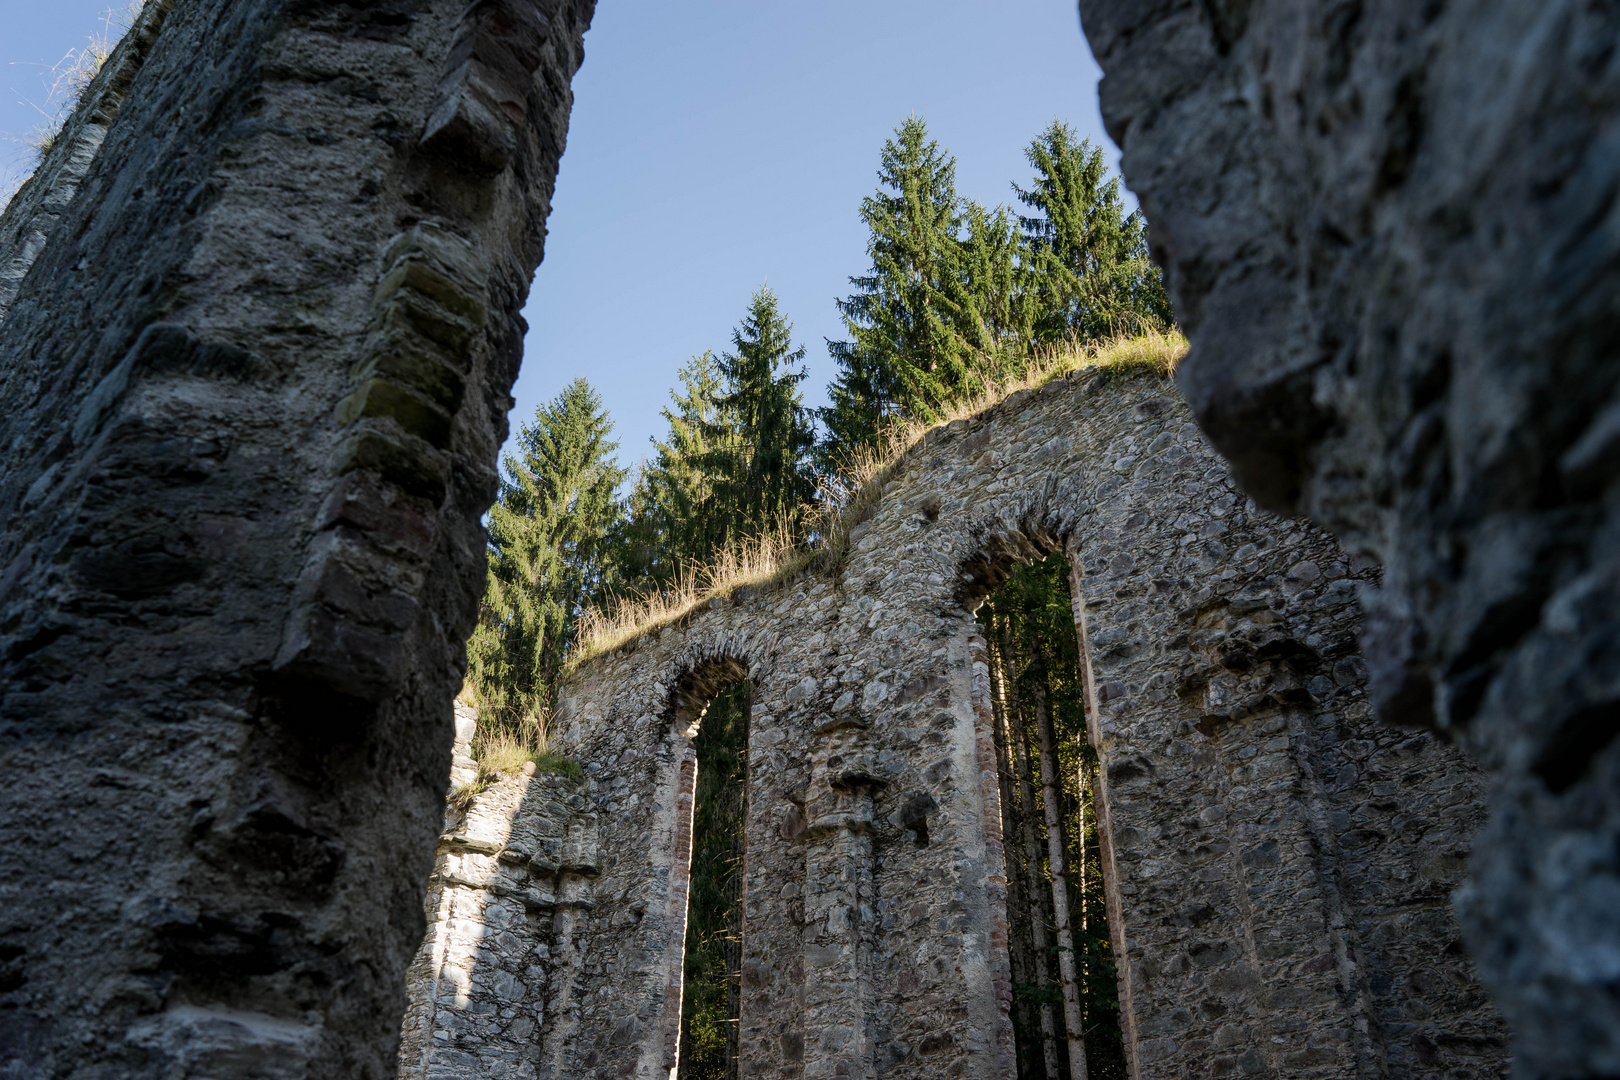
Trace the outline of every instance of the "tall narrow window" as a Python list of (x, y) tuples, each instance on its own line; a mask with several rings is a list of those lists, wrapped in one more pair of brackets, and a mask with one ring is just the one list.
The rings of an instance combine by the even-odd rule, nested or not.
[(1087, 737), (1079, 652), (1064, 556), (1054, 554), (1043, 561), (1015, 569), (1004, 586), (980, 608), (977, 616), (989, 645), (1007, 867), (1015, 1027), (1019, 1080), (1123, 1080), (1127, 1075), (1119, 1017), (1116, 975), (1107, 919), (1094, 794), (1097, 759)]
[(742, 880), (747, 789), (747, 750), (751, 689), (745, 680), (720, 691), (707, 708), (694, 743), (698, 758), (685, 955), (681, 1042), (678, 1076), (681, 1080), (735, 1080), (737, 1074), (739, 997), (742, 936)]

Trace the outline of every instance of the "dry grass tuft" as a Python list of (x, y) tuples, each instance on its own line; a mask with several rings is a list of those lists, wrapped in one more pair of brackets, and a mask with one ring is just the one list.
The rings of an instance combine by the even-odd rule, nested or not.
[[(54, 147), (66, 122), (95, 78), (110, 59), (118, 44), (143, 12), (143, 0), (130, 0), (122, 9), (108, 8), (102, 14), (102, 33), (88, 36), (86, 46), (69, 50), (61, 59), (41, 72), (40, 80), (44, 91), (43, 103), (25, 101), (40, 117), (31, 130), (20, 135), (5, 135), (9, 141), (23, 145), (33, 154), (33, 168), (42, 163)], [(0, 188), (0, 209), (7, 205), (28, 177), (24, 175), (7, 176)]]
[(1099, 369), (1110, 380), (1129, 377), (1141, 373), (1155, 374), (1167, 378), (1173, 375), (1188, 350), (1188, 341), (1179, 330), (1173, 329), (1167, 332), (1151, 331), (1138, 335), (1118, 337), (1087, 350), (1087, 358), (1078, 367)]
[(481, 777), (474, 781), (458, 784), (453, 787), (447, 798), (449, 805), (459, 812), (464, 814), (470, 810), (476, 797), (488, 789), (491, 783), (488, 779)]
[(824, 480), (806, 541), (799, 543), (783, 528), (723, 552), (713, 565), (692, 568), (669, 589), (652, 595), (627, 597), (607, 611), (590, 610), (583, 615), (565, 673), (570, 673), (592, 658), (614, 650), (634, 638), (683, 619), (705, 605), (728, 599), (740, 588), (781, 585), (809, 572), (835, 573), (848, 553), (852, 530), (875, 514), (882, 492), (905, 456), (932, 430), (957, 421), (974, 419), (1018, 391), (1038, 389), (1057, 378), (1095, 370), (1109, 383), (1146, 374), (1168, 379), (1187, 352), (1188, 342), (1178, 330), (1119, 337), (1096, 345), (1067, 344), (1035, 355), (1022, 377), (986, 387), (982, 393), (961, 403), (937, 420), (899, 425), (879, 447), (860, 447), (835, 475)]
[(972, 420), (1019, 391), (1039, 389), (1059, 377), (1067, 377), (1083, 370), (1099, 372), (1110, 382), (1144, 374), (1170, 377), (1187, 351), (1187, 340), (1177, 329), (1166, 332), (1151, 331), (1135, 336), (1121, 336), (1093, 346), (1066, 344), (1036, 354), (1021, 377), (987, 386), (980, 394), (963, 401), (935, 421), (914, 421), (895, 430), (880, 449), (861, 448), (858, 459), (850, 462), (845, 472), (860, 479), (862, 488), (883, 469), (891, 468), (932, 430), (962, 420)]
[(587, 610), (579, 622), (577, 644), (568, 661), (570, 671), (589, 658), (614, 649), (632, 638), (682, 619), (702, 605), (730, 597), (737, 589), (782, 580), (795, 569), (807, 568), (815, 553), (804, 550), (785, 530), (776, 530), (762, 537), (752, 538), (721, 553), (715, 564), (687, 568), (669, 589), (648, 595), (627, 597), (607, 611)]
[[(522, 735), (503, 730), (478, 730), (473, 739), (472, 753), (479, 766), (479, 780), (473, 785), (463, 785), (478, 788), (464, 797), (470, 806), (471, 799), (501, 777), (514, 775), (524, 771), (526, 765), (533, 763), (535, 772), (559, 773), (576, 780), (583, 779), (583, 771), (577, 763), (550, 751), (547, 726), (536, 720), (523, 725)], [(451, 798), (454, 804), (457, 795), (454, 791)]]
[(479, 763), (481, 775), (499, 776), (515, 774), (538, 753), (543, 753), (510, 733), (497, 731), (489, 733), (480, 732), (474, 739), (473, 756)]

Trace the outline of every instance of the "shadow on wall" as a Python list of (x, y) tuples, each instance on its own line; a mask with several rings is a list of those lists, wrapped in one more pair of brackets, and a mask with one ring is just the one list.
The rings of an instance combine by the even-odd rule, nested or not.
[[(1620, 232), (1615, 194), (1620, 188), (1620, 69), (1612, 60), (1620, 30), (1614, 6), (1577, 0), (1148, 4), (1130, 0), (1080, 0), (1086, 31), (1103, 72), (1102, 113), (1122, 149), (1126, 180), (1149, 213), (1156, 248), (1193, 347), (1179, 377), (1204, 429), (1267, 505), (1308, 514), (1384, 567), (1380, 589), (1366, 593), (1366, 660), (1381, 713), (1389, 722), (1434, 728), (1493, 771), (1491, 820), (1478, 838), (1458, 906), (1473, 954), (1513, 1024), (1525, 1076), (1620, 1076), (1620, 796)], [(1409, 1052), (1420, 1060), (1445, 1055), (1416, 1034)]]

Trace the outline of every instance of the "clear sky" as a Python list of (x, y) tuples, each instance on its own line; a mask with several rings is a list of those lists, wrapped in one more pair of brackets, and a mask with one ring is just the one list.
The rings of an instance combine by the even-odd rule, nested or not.
[[(678, 364), (703, 349), (725, 350), (753, 291), (768, 281), (808, 350), (807, 403), (821, 405), (834, 368), (822, 341), (843, 336), (833, 299), (849, 293), (847, 279), (867, 266), (858, 202), (875, 190), (880, 145), (898, 123), (915, 112), (958, 161), (958, 191), (989, 205), (1012, 201), (1011, 182), (1030, 185), (1022, 148), (1053, 118), (1063, 119), (1118, 155), (1102, 131), (1096, 99), (1097, 70), (1080, 30), (1074, 0), (600, 0), (576, 82), (576, 104), (549, 225), (548, 246), (525, 313), (530, 325), (512, 430), (578, 374), (596, 385), (617, 424), (624, 465), (648, 454)], [(49, 67), (104, 29), (104, 13), (125, 0), (0, 0), (0, 135), (22, 137), (40, 117), (26, 102), (45, 104)], [(31, 160), (25, 146), (0, 142), (0, 186)]]

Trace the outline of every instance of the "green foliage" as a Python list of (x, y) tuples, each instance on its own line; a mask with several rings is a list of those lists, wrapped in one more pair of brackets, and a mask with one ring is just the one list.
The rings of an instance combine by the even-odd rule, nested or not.
[(818, 453), (824, 468), (838, 468), (856, 447), (878, 445), (892, 425), (914, 421), (933, 422), (991, 383), (1018, 377), (1043, 347), (1070, 340), (1093, 343), (1119, 335), (1170, 329), (1171, 316), (1160, 272), (1149, 258), (1142, 216), (1124, 212), (1119, 179), (1110, 176), (1101, 150), (1055, 121), (1025, 151), (1036, 176), (1030, 189), (1013, 188), (1032, 216), (1017, 216), (1008, 206), (991, 209), (956, 196), (954, 160), (929, 138), (923, 120), (911, 116), (883, 146), (878, 193), (863, 200), (859, 213), (868, 230), (869, 272), (850, 279), (857, 291), (838, 304), (851, 340), (827, 343), (839, 370), (822, 416), (829, 437)]
[(724, 354), (718, 363), (726, 391), (718, 400), (717, 418), (703, 428), (710, 445), (702, 460), (713, 480), (718, 512), (726, 524), (726, 541), (757, 534), (784, 522), (795, 522), (815, 493), (815, 483), (807, 462), (816, 437), (798, 385), (807, 377), (803, 365), (806, 349), (792, 347), (790, 324), (780, 311), (777, 296), (765, 287), (754, 294), (745, 320), (733, 334), (734, 353)]
[(656, 443), (658, 456), (638, 477), (630, 497), (625, 524), (619, 533), (621, 574), (627, 588), (664, 589), (692, 565), (711, 563), (722, 549), (779, 528), (797, 529), (805, 506), (813, 500), (817, 483), (809, 459), (816, 440), (810, 413), (802, 404), (804, 348), (792, 348), (791, 325), (781, 312), (778, 299), (767, 287), (755, 292), (743, 322), (733, 333), (734, 353), (697, 355), (678, 372), (683, 390), (671, 390), (672, 406), (662, 412), (670, 426), (668, 440)]
[(583, 768), (574, 760), (554, 753), (548, 750), (536, 754), (532, 759), (538, 772), (562, 775), (575, 782), (583, 781), (586, 777)]
[(608, 543), (621, 514), (615, 490), (627, 473), (612, 462), (617, 445), (608, 439), (612, 426), (596, 392), (581, 377), (536, 411), (535, 423), (521, 427), (517, 454), (506, 457), (503, 489), (489, 515), (490, 553), (481, 618), (469, 644), (469, 677), (478, 692), (481, 725), (514, 733), (546, 714), (577, 616), (588, 606), (605, 600), (612, 562)]
[(720, 367), (711, 351), (693, 357), (676, 372), (682, 389), (671, 389), (672, 407), (661, 411), (670, 428), (667, 441), (656, 442), (657, 457), (638, 474), (628, 500), (624, 522), (617, 539), (618, 559), (625, 582), (644, 587), (664, 587), (673, 581), (686, 564), (703, 558), (723, 546), (726, 534), (724, 517), (716, 512), (715, 480), (706, 466), (714, 450), (707, 432), (729, 428), (718, 403), (723, 390)]
[(1035, 214), (1019, 218), (1030, 244), (1028, 278), (1036, 296), (1036, 337), (1045, 342), (1075, 336), (1088, 341), (1151, 330), (1169, 330), (1172, 318), (1161, 275), (1148, 256), (1145, 223), (1140, 213), (1124, 213), (1119, 177), (1110, 177), (1101, 147), (1079, 138), (1070, 126), (1055, 121), (1026, 148), (1026, 158), (1037, 175), (1029, 191), (1013, 185), (1019, 200)]
[(683, 1026), (678, 1080), (729, 1080), (728, 1070), (734, 1075), (729, 1051), (731, 1020), (727, 1015), (727, 965), (724, 953), (713, 951), (694, 952), (689, 944), (685, 968), (683, 995)]
[(694, 745), (698, 756), (683, 998), (683, 1028), (679, 1075), (682, 1080), (727, 1080), (736, 1076), (736, 1023), (740, 972), (743, 824), (746, 808), (747, 748), (750, 687), (739, 682), (715, 697), (704, 716)]
[(1018, 226), (1018, 220), (1007, 206), (991, 210), (971, 201), (966, 204), (964, 220), (967, 232), (960, 249), (961, 266), (971, 301), (969, 310), (974, 320), (974, 345), (985, 359), (980, 363), (1000, 379), (1014, 375), (1034, 337), (1035, 323), (1040, 314), (1036, 306), (1037, 293), (1029, 287), (1029, 245)]
[[(687, 566), (713, 561), (724, 548), (777, 528), (795, 529), (816, 488), (808, 460), (815, 441), (810, 415), (802, 404), (804, 348), (793, 348), (791, 326), (768, 287), (753, 295), (747, 313), (732, 337), (733, 352), (696, 356), (679, 372), (682, 388), (672, 392), (668, 439), (657, 443), (658, 458), (638, 475), (619, 536), (619, 568), (627, 585), (668, 590)], [(741, 683), (716, 697), (707, 710), (696, 743), (699, 764), (695, 805), (684, 984), (680, 1077), (719, 1080), (736, 1077), (736, 1023), (741, 937), (740, 900), (749, 687)]]
[(955, 188), (955, 161), (928, 136), (925, 122), (914, 116), (904, 122), (882, 148), (878, 192), (862, 201), (859, 215), (868, 228), (869, 272), (849, 279), (857, 292), (837, 303), (851, 341), (827, 343), (841, 370), (830, 392), (833, 403), (822, 414), (833, 444), (875, 443), (890, 416), (930, 419), (959, 396), (983, 388), (974, 375), (983, 338), (965, 277), (959, 235), (964, 213)]

